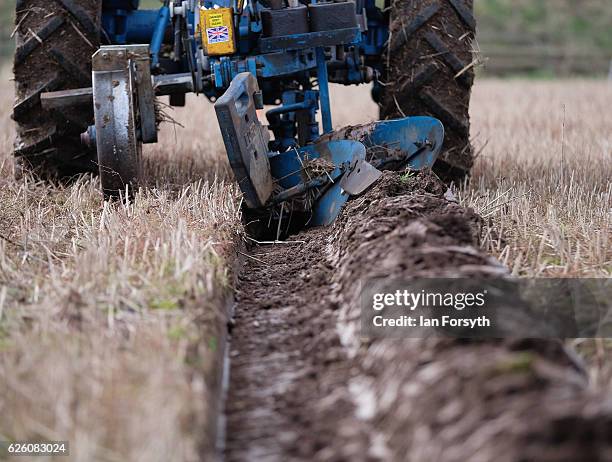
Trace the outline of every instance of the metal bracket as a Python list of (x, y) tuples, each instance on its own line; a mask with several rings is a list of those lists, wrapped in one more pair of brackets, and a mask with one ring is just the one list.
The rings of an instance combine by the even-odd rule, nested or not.
[(268, 157), (268, 148), (269, 134), (266, 128), (262, 126), (258, 119), (255, 98), (259, 93), (257, 79), (249, 72), (239, 74), (231, 83), (228, 89), (214, 105), (230, 163), (243, 194), (248, 207), (253, 208), (259, 208), (265, 206), (273, 191), (273, 184)]
[(260, 39), (259, 43), (262, 53), (268, 53), (278, 51), (332, 46), (339, 45), (346, 45), (359, 42), (361, 35), (360, 27), (351, 28), (327, 31), (314, 32), (284, 36), (279, 36)]
[(66, 90), (42, 93), (40, 97), (42, 107), (47, 110), (52, 109), (59, 109), (79, 105), (92, 104), (93, 99), (93, 91), (91, 87), (87, 88), (82, 88), (71, 90)]
[(143, 143), (155, 143), (158, 141), (155, 105), (155, 96), (152, 84), (151, 73), (151, 62), (149, 49), (149, 45), (127, 45), (125, 48), (129, 60), (133, 61), (135, 70), (135, 79), (139, 110), (140, 114), (140, 125), (141, 139)]

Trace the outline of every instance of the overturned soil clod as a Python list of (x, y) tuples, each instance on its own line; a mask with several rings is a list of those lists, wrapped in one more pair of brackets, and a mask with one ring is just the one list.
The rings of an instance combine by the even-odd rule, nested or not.
[(227, 403), (227, 460), (408, 460), (421, 461), (611, 460), (612, 451), (612, 403), (589, 393), (584, 372), (559, 341), (476, 341), (445, 339), (361, 340), (359, 330), (360, 284), (373, 277), (477, 277), (506, 276), (506, 269), (477, 248), (482, 220), (471, 210), (445, 198), (446, 189), (432, 173), (408, 174), (387, 172), (367, 193), (350, 201), (334, 226), (302, 232), (283, 244), (251, 248), (237, 289), (235, 326), (232, 330), (230, 388)]

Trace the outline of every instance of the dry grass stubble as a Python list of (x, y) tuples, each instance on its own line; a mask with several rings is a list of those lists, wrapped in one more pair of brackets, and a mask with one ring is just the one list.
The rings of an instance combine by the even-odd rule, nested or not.
[[(476, 162), (471, 183), (461, 189), (458, 194), (464, 204), (471, 207), (488, 220), (482, 246), (520, 277), (610, 277), (612, 273), (612, 113), (612, 86), (611, 82), (582, 80), (553, 82), (516, 80), (485, 80), (478, 83), (475, 89), (471, 111), (474, 142), (480, 148), (480, 155)], [(586, 360), (593, 387), (612, 391), (612, 342), (603, 339), (589, 340), (572, 341)]]
[(461, 192), (462, 200), (491, 221), (484, 242), (485, 248), (511, 268), (515, 275), (537, 277), (609, 277), (612, 273), (612, 110), (612, 84), (604, 81), (568, 81), (554, 82), (517, 80), (513, 81), (481, 81), (475, 88), (472, 110), (473, 136), (481, 153), (475, 165), (472, 182)]
[[(230, 287), (229, 270), (234, 260), (234, 246), (241, 234), (237, 189), (226, 181), (221, 147), (210, 125), (212, 111), (205, 103), (203, 112), (176, 111), (174, 116), (190, 126), (175, 136), (171, 127), (167, 127), (163, 143), (149, 150), (147, 168), (160, 187), (140, 192), (132, 205), (102, 203), (96, 180), (83, 179), (66, 189), (37, 183), (29, 179), (19, 182), (12, 180), (12, 128), (8, 111), (2, 111), (0, 122), (0, 410), (0, 439), (70, 440), (72, 461), (171, 461), (200, 460), (207, 430), (213, 362), (218, 345), (218, 327)], [(2, 84), (0, 98), (4, 107), (12, 106), (11, 86)]]

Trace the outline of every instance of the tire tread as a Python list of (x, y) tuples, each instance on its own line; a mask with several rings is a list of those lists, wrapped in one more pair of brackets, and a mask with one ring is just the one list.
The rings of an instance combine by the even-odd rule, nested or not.
[(81, 145), (80, 135), (93, 121), (93, 108), (86, 106), (67, 107), (61, 111), (43, 109), (40, 103), (40, 95), (45, 92), (74, 89), (91, 86), (91, 56), (100, 43), (99, 39), (102, 7), (102, 0), (18, 0), (16, 4), (16, 50), (14, 58), (14, 66), (16, 102), (13, 108), (13, 118), (17, 124), (17, 133), (14, 153), (23, 167), (42, 178), (69, 178), (79, 173), (96, 172), (95, 153)]
[(476, 26), (473, 12), (473, 0), (392, 0), (390, 23), (391, 38), (385, 59), (388, 63), (383, 74), (384, 85), (380, 91), (381, 118), (388, 119), (402, 116), (427, 115), (435, 117), (442, 121), (446, 128), (445, 146), (433, 170), (447, 182), (458, 182), (468, 175), (473, 163), (473, 152), (470, 140), (469, 104), (474, 77), (474, 71), (470, 65), (472, 61), (471, 42)]

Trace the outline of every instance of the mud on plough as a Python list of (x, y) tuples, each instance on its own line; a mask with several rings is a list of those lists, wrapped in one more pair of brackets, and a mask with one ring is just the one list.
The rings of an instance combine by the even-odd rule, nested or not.
[[(248, 209), (269, 210), (274, 221), (281, 220), (284, 213), (290, 214), (298, 213), (307, 215), (306, 226), (323, 226), (331, 224), (337, 217), (346, 201), (352, 196), (360, 194), (381, 177), (381, 170), (408, 168), (412, 170), (431, 168), (439, 155), (444, 140), (444, 127), (438, 120), (428, 117), (411, 117), (395, 120), (377, 122), (360, 127), (354, 127), (349, 135), (346, 130), (325, 135), (313, 144), (301, 147), (295, 147), (284, 152), (269, 152), (268, 130), (260, 123), (257, 114), (258, 107), (253, 97), (259, 92), (256, 79), (250, 73), (244, 73), (235, 78), (227, 92), (215, 105), (228, 155)], [(358, 139), (338, 139), (339, 135)]]

